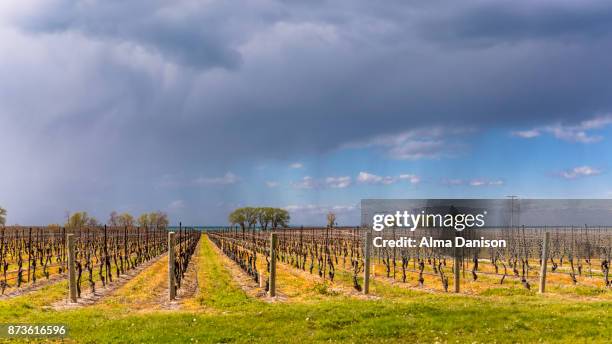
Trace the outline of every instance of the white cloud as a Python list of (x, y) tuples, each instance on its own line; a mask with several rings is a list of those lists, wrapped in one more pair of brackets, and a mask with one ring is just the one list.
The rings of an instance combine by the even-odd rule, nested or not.
[(406, 180), (410, 182), (412, 184), (418, 184), (421, 180), (419, 176), (412, 174), (401, 174), (399, 177), (400, 180)]
[(349, 176), (329, 177), (319, 180), (313, 178), (309, 176), (307, 176), (296, 182), (292, 182), (291, 185), (296, 188), (301, 189), (308, 189), (328, 187), (331, 188), (345, 188), (349, 187), (352, 183), (352, 178)]
[(386, 185), (391, 184), (395, 182), (395, 178), (388, 176), (380, 176), (366, 172), (360, 172), (357, 178), (358, 182), (362, 183), (371, 184), (384, 184)]
[(274, 188), (278, 186), (279, 184), (278, 182), (274, 181), (266, 181), (265, 183), (267, 187), (272, 188)]
[(471, 186), (476, 186), (474, 187), (485, 186), (500, 186), (504, 184), (504, 180), (494, 180), (478, 179), (474, 179), (469, 182), (470, 187)]
[(334, 206), (306, 204), (308, 205), (289, 205), (283, 208), (291, 212), (295, 212), (311, 214), (326, 214), (331, 211), (337, 214), (342, 213), (351, 212), (357, 210), (357, 207), (353, 205), (332, 205)]
[(475, 178), (470, 180), (458, 179), (446, 179), (442, 181), (442, 184), (450, 186), (468, 185), (473, 187), (494, 186), (501, 186), (505, 184), (504, 180), (498, 179), (491, 180), (482, 178)]
[(581, 122), (576, 125), (568, 125), (559, 123), (523, 131), (515, 131), (510, 133), (514, 136), (524, 138), (533, 138), (541, 135), (543, 131), (553, 136), (558, 139), (570, 142), (583, 143), (585, 144), (598, 142), (603, 140), (603, 136), (590, 134), (589, 131), (600, 129), (612, 124), (612, 115), (608, 114), (595, 117)]
[(486, 185), (486, 181), (485, 181), (481, 179), (473, 179), (475, 180), (471, 180), (469, 183), (470, 186), (482, 186)]
[(303, 168), (303, 164), (299, 162), (296, 162), (291, 164), (290, 163), (289, 168), (294, 169), (298, 169)]
[(234, 184), (240, 181), (240, 178), (231, 172), (227, 172), (224, 176), (218, 177), (203, 177), (197, 178), (194, 182), (199, 185), (227, 185)]
[(430, 128), (415, 129), (402, 132), (398, 134), (392, 134), (377, 136), (366, 141), (350, 143), (343, 146), (345, 148), (355, 148), (382, 147), (390, 158), (397, 160), (407, 160), (430, 159), (457, 156), (464, 148), (464, 144), (456, 140), (457, 137), (465, 135), (475, 131), (471, 128), (456, 128), (434, 127)]
[(301, 181), (293, 182), (291, 183), (293, 187), (300, 189), (312, 189), (318, 186), (320, 184), (310, 176), (305, 176), (305, 177), (300, 180)]
[(399, 181), (407, 181), (412, 184), (418, 184), (421, 180), (419, 176), (412, 174), (401, 174), (397, 177), (391, 176), (381, 176), (362, 171), (358, 175), (356, 179), (359, 183), (370, 184), (378, 184), (387, 185), (395, 183)]
[(362, 171), (358, 175), (354, 180), (351, 176), (332, 176), (321, 179), (317, 179), (307, 176), (298, 181), (292, 182), (291, 185), (296, 188), (301, 189), (328, 188), (337, 188), (341, 189), (350, 187), (353, 183), (355, 181), (362, 184), (387, 185), (398, 182), (405, 181), (411, 184), (417, 184), (421, 181), (420, 177), (414, 174), (402, 174), (396, 177), (394, 176), (381, 176)]
[(325, 179), (325, 183), (328, 187), (335, 188), (345, 188), (351, 185), (352, 184), (352, 180), (350, 176), (342, 176), (340, 177), (328, 177)]
[(531, 129), (533, 130), (515, 131), (511, 132), (511, 135), (514, 136), (524, 138), (533, 138), (537, 137), (541, 135), (541, 133), (540, 131), (536, 129)]
[(580, 177), (593, 176), (601, 174), (602, 172), (601, 170), (588, 166), (581, 166), (571, 169), (560, 172), (560, 176), (566, 179), (575, 179)]

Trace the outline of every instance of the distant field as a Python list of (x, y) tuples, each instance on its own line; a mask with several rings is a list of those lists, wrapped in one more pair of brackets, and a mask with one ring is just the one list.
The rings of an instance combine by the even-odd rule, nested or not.
[(608, 288), (576, 287), (571, 291), (554, 287), (551, 293), (543, 296), (521, 288), (489, 288), (474, 295), (459, 295), (421, 290), (377, 277), (372, 282), (371, 296), (366, 297), (354, 291), (350, 273), (339, 271), (334, 281), (323, 284), (321, 279), (282, 263), (278, 267), (278, 299), (273, 302), (263, 295), (260, 288), (214, 245), (207, 237), (203, 236), (187, 273), (184, 288), (188, 290), (179, 294), (179, 301), (166, 302), (167, 264), (163, 258), (154, 262), (131, 279), (92, 304), (66, 310), (61, 306), (67, 295), (67, 282), (61, 281), (32, 292), (0, 301), (0, 323), (67, 323), (70, 333), (67, 342), (177, 342), (323, 342), (334, 341), (357, 342), (504, 342), (608, 342), (612, 335), (612, 291)]

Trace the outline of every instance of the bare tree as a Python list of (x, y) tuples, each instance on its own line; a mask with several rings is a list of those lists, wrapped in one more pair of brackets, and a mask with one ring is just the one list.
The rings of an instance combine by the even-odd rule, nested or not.
[(122, 213), (122, 214), (118, 216), (118, 224), (121, 226), (130, 227), (134, 225), (134, 219), (132, 215), (128, 213)]
[(87, 220), (87, 226), (94, 227), (99, 226), (100, 224), (98, 220), (94, 217), (89, 217)]
[(117, 212), (116, 211), (112, 211), (109, 218), (108, 225), (114, 227), (119, 226), (119, 216)]
[(330, 229), (331, 228), (335, 227), (336, 223), (336, 214), (330, 211), (327, 215), (327, 225)]
[(138, 226), (145, 227), (152, 225), (151, 221), (150, 220), (150, 214), (146, 213), (143, 213), (138, 217), (137, 222)]

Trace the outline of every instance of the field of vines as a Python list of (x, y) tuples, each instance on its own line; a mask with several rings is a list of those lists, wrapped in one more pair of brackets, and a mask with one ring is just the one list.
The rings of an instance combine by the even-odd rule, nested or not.
[[(102, 287), (139, 266), (160, 257), (168, 251), (168, 231), (164, 229), (141, 227), (112, 227), (100, 226), (74, 229), (55, 227), (0, 227), (0, 259), (1, 265), (0, 290), (2, 295), (13, 292), (17, 292), (22, 288), (33, 286), (45, 281), (67, 278), (68, 259), (67, 234), (73, 234), (75, 241), (75, 265), (77, 296), (81, 297), (82, 291), (87, 290), (94, 294), (97, 288)], [(175, 280), (178, 288), (200, 237), (200, 231), (180, 228), (176, 233), (175, 264)]]
[[(542, 262), (541, 258), (544, 232), (550, 233), (547, 263), (547, 279), (551, 284), (566, 287), (577, 286), (610, 287), (612, 283), (609, 274), (612, 243), (612, 227), (519, 227), (515, 228), (486, 228), (463, 233), (466, 238), (504, 239), (508, 243), (506, 248), (462, 248), (458, 249), (429, 247), (417, 248), (372, 248), (371, 260), (373, 277), (420, 288), (448, 292), (453, 283), (453, 274), (455, 261), (459, 263), (460, 279), (464, 293), (477, 292), (492, 286), (516, 287), (529, 290), (537, 287)], [(323, 280), (334, 281), (338, 273), (348, 274), (355, 290), (362, 291), (364, 263), (365, 230), (357, 228), (297, 228), (274, 231), (278, 234), (277, 260), (298, 269), (319, 277)], [(270, 269), (270, 233), (255, 231), (242, 231), (236, 228), (219, 230), (208, 233), (211, 240), (257, 282), (264, 278), (266, 291), (268, 287), (265, 277)], [(439, 230), (421, 229), (415, 232), (399, 229), (373, 233), (386, 239), (395, 239), (401, 237), (412, 237), (418, 240), (423, 236), (442, 238)]]
[[(581, 342), (608, 343), (612, 330), (609, 313), (612, 291), (609, 270), (612, 227), (490, 228), (462, 233), (464, 237), (508, 240), (507, 248), (380, 248), (366, 245), (368, 230), (360, 228), (288, 228), (262, 231), (227, 227), (204, 231), (182, 227), (176, 228), (128, 227), (86, 227), (75, 229), (55, 227), (0, 227), (0, 250), (1, 268), (0, 323), (65, 324), (69, 329), (67, 342), (108, 343), (164, 343), (343, 342), (498, 342), (502, 343)], [(414, 232), (390, 229), (370, 234), (388, 239), (429, 236), (440, 238), (448, 234), (420, 229)], [(546, 231), (549, 235), (545, 296), (538, 294), (542, 248)], [(367, 250), (370, 254), (369, 284), (365, 277)], [(69, 269), (69, 251), (74, 253), (74, 269)], [(460, 283), (460, 293), (453, 293)]]

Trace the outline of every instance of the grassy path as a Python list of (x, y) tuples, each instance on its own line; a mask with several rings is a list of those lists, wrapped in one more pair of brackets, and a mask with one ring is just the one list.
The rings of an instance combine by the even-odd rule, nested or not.
[(159, 309), (161, 305), (160, 300), (167, 294), (168, 276), (168, 270), (167, 255), (163, 255), (160, 259), (111, 294), (105, 297), (99, 305), (99, 308), (107, 308), (111, 311), (120, 312), (129, 312), (139, 310), (150, 310)]

